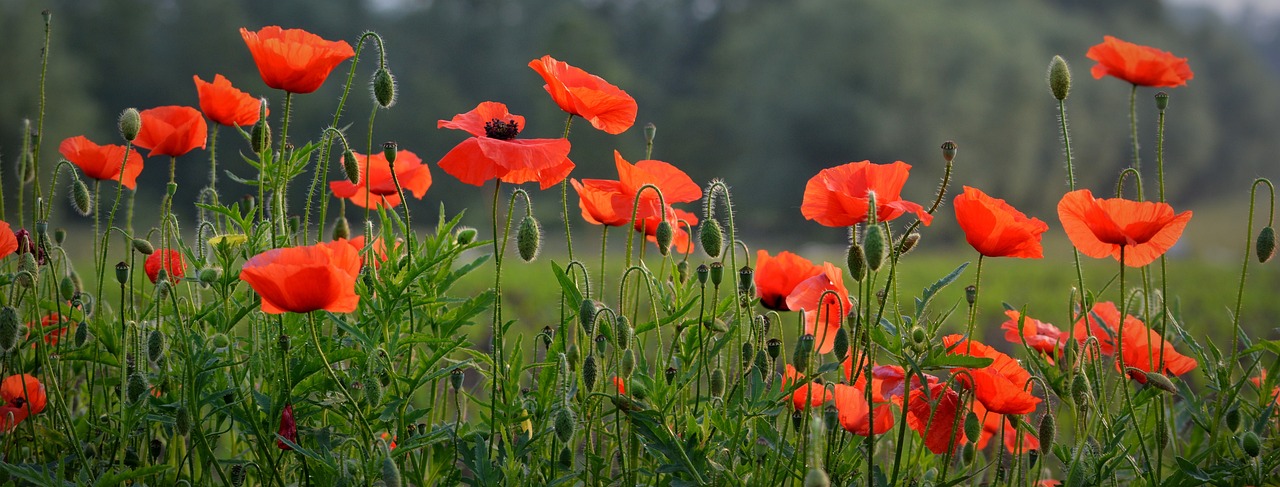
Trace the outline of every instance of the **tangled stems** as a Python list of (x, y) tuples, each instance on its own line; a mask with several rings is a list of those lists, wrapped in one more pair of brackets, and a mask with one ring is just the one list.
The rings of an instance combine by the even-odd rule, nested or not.
[[(369, 444), (374, 436), (371, 429), (357, 405), (359, 404), (347, 389), (343, 383), (337, 376), (323, 349), (320, 344), (318, 330), (313, 313), (306, 313), (308, 321), (312, 344), (321, 360), (323, 367), (330, 379), (334, 381), (339, 390), (350, 404), (352, 408), (352, 414), (364, 433), (363, 444)], [(287, 374), (287, 368), (285, 370)]]
[[(1125, 295), (1125, 265), (1124, 260), (1126, 245), (1121, 245), (1119, 263), (1119, 282), (1120, 298), (1119, 321), (1117, 333), (1115, 357), (1121, 368), (1121, 387), (1127, 409), (1133, 424), (1137, 425), (1138, 420), (1132, 400), (1130, 389), (1127, 384), (1129, 371), (1123, 360), (1124, 336), (1128, 300)], [(1158, 485), (1158, 480), (1155, 476), (1155, 471), (1152, 467), (1151, 459), (1147, 449), (1142, 428), (1134, 428), (1138, 438), (1140, 451), (1144, 462), (1147, 466), (1146, 473), (1151, 476), (1151, 485)], [(1159, 462), (1161, 458), (1157, 457), (1155, 461)]]

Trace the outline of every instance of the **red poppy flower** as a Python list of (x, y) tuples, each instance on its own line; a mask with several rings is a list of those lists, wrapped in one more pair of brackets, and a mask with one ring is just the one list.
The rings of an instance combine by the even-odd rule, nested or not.
[[(1051, 356), (1056, 356), (1069, 337), (1068, 333), (1062, 331), (1052, 324), (1040, 321), (1029, 317), (1021, 318), (1020, 312), (1006, 309), (1005, 314), (1009, 319), (1000, 326), (1005, 332), (1005, 339), (1011, 343), (1020, 344), (1024, 343), (1031, 348)], [(1022, 328), (1019, 329), (1019, 319), (1022, 318)]]
[(979, 342), (965, 339), (960, 335), (949, 335), (943, 338), (943, 343), (948, 349), (949, 355), (966, 355), (993, 359), (993, 364), (982, 368), (963, 368), (967, 373), (956, 375), (957, 382), (973, 390), (977, 399), (990, 411), (1000, 414), (1025, 414), (1033, 412), (1041, 399), (1024, 390), (1030, 375), (1016, 360), (1007, 355)]
[(159, 279), (159, 272), (162, 268), (166, 271), (168, 278), (173, 284), (181, 281), (185, 274), (185, 265), (181, 254), (179, 251), (171, 249), (158, 249), (146, 258), (144, 265), (144, 269), (151, 282), (154, 283)]
[[(1259, 375), (1249, 379), (1252, 384), (1261, 389), (1267, 377), (1267, 371), (1263, 369), (1259, 371)], [(1280, 386), (1274, 386), (1268, 397), (1276, 404), (1280, 407)]]
[[(823, 272), (800, 282), (786, 299), (787, 307), (794, 310), (804, 310), (805, 317), (805, 332), (815, 336), (815, 349), (823, 354), (833, 351), (836, 334), (842, 323), (844, 315), (852, 311), (852, 304), (843, 281), (841, 269), (829, 263), (824, 263)], [(828, 290), (834, 294), (824, 294)]]
[(208, 129), (202, 113), (193, 108), (184, 106), (163, 106), (141, 111), (141, 129), (133, 145), (150, 150), (148, 157), (159, 155), (179, 157), (196, 148), (206, 148)]
[(1046, 223), (1036, 218), (1030, 218), (1001, 199), (993, 198), (975, 188), (964, 186), (963, 192), (954, 199), (955, 213), (960, 226), (965, 233), (967, 242), (983, 256), (994, 257), (1042, 258), (1041, 235), (1049, 229)]
[(616, 388), (619, 395), (625, 395), (626, 393), (625, 381), (619, 377), (615, 376), (612, 379), (612, 380)]
[[(586, 179), (581, 181), (571, 180), (572, 185), (578, 193), (583, 219), (592, 224), (611, 226), (621, 226), (630, 222), (634, 212), (636, 220), (634, 227), (656, 241), (655, 232), (664, 217), (673, 227), (673, 247), (680, 252), (689, 252), (688, 235), (678, 221), (683, 219), (691, 225), (696, 225), (699, 219), (691, 213), (673, 208), (673, 204), (697, 201), (702, 197), (702, 191), (685, 172), (666, 162), (655, 160), (642, 160), (632, 164), (627, 161), (615, 150), (615, 165), (619, 175), (619, 180)], [(647, 185), (652, 185), (662, 192), (662, 201), (667, 206), (660, 210), (658, 194), (650, 189), (642, 189)]]
[(200, 109), (211, 120), (221, 125), (247, 127), (256, 124), (260, 116), (260, 100), (232, 86), (229, 80), (220, 74), (216, 74), (213, 83), (206, 82), (197, 75), (193, 76), (198, 94)]
[[(352, 183), (346, 178), (330, 182), (330, 189), (336, 197), (347, 199), (353, 204), (362, 208), (367, 206), (373, 208), (399, 206), (401, 199), (392, 177), (391, 165), (387, 160), (384, 153), (380, 152), (370, 156), (354, 153), (362, 180), (357, 183)], [(407, 150), (398, 150), (395, 159), (395, 176), (404, 191), (411, 193), (416, 199), (421, 199), (432, 184), (432, 179), (428, 168), (416, 154)]]
[[(126, 147), (118, 145), (98, 145), (83, 136), (76, 136), (62, 140), (58, 150), (64, 158), (78, 166), (89, 177), (100, 180), (115, 180), (127, 188), (136, 190), (136, 180), (143, 168), (143, 158), (136, 150), (127, 150), (126, 160)], [(124, 170), (122, 175), (122, 165)]]
[(255, 33), (241, 27), (240, 32), (257, 66), (264, 83), (269, 87), (293, 93), (304, 94), (316, 91), (324, 82), (337, 65), (355, 54), (351, 46), (346, 41), (328, 41), (302, 29), (283, 29), (277, 26), (267, 26)]
[[(1116, 350), (1115, 337), (1119, 337), (1123, 344), (1122, 357), (1117, 358), (1117, 367), (1121, 369), (1132, 367), (1146, 372), (1157, 371), (1162, 348), (1166, 368), (1159, 372), (1170, 375), (1181, 375), (1194, 369), (1199, 365), (1196, 360), (1179, 353), (1154, 330), (1150, 329), (1139, 318), (1126, 314), (1123, 331), (1119, 326), (1120, 313), (1114, 303), (1102, 302), (1094, 305), (1089, 314), (1076, 323), (1074, 333), (1077, 340), (1083, 342), (1091, 334), (1097, 337), (1101, 354), (1114, 355)], [(1140, 383), (1146, 383), (1145, 374), (1128, 374)]]
[(456, 115), (449, 121), (439, 120), (438, 127), (465, 131), (473, 135), (448, 152), (438, 163), (445, 172), (457, 178), (464, 183), (479, 186), (492, 179), (515, 184), (538, 181), (543, 190), (563, 180), (575, 166), (568, 158), (571, 143), (566, 139), (514, 139), (524, 127), (524, 117), (510, 113), (504, 104), (496, 102), (482, 102), (472, 111)]
[(908, 177), (911, 166), (901, 161), (885, 165), (862, 161), (825, 169), (809, 180), (806, 186), (801, 210), (806, 219), (813, 220), (823, 225), (837, 227), (850, 226), (867, 220), (869, 193), (875, 193), (877, 206), (877, 220), (883, 222), (892, 220), (908, 212), (912, 212), (926, 225), (931, 224), (932, 216), (918, 204), (901, 199), (900, 193)]
[(550, 94), (557, 105), (565, 112), (582, 117), (588, 121), (596, 128), (610, 134), (619, 134), (630, 128), (634, 123), (638, 109), (635, 100), (624, 91), (596, 76), (547, 55), (530, 62), (529, 66), (541, 75), (545, 82), (544, 89)]
[(756, 267), (754, 273), (754, 280), (760, 303), (765, 308), (778, 311), (791, 311), (785, 300), (800, 282), (825, 272), (823, 267), (815, 265), (810, 261), (796, 254), (786, 251), (779, 252), (776, 257), (771, 257), (766, 250), (760, 249), (757, 253)]
[(15, 253), (18, 249), (18, 240), (16, 234), (7, 222), (0, 221), (0, 258), (6, 257), (11, 254)]
[(380, 438), (385, 441), (389, 441), (388, 449), (392, 451), (396, 449), (397, 447), (396, 439), (399, 438), (391, 436), (389, 432), (384, 432), (380, 434)]
[(0, 431), (6, 432), (10, 431), (29, 416), (43, 411), (47, 402), (47, 397), (45, 388), (37, 378), (29, 374), (20, 374), (7, 377), (0, 383), (0, 399), (3, 399), (3, 403), (0, 407)]
[(1058, 204), (1058, 213), (1064, 229), (1073, 244), (1081, 253), (1094, 258), (1114, 257), (1119, 261), (1122, 245), (1124, 249), (1124, 264), (1131, 267), (1140, 267), (1155, 261), (1176, 243), (1192, 216), (1191, 210), (1176, 215), (1171, 205), (1154, 202), (1139, 202), (1116, 198), (1105, 199), (1095, 198), (1089, 190), (1078, 190), (1067, 193)]
[[(685, 229), (686, 223), (690, 226), (698, 225), (698, 219), (696, 215), (690, 212), (668, 206), (665, 212), (667, 222), (672, 226), (673, 234), (671, 249), (678, 253), (687, 254), (693, 252), (693, 243)], [(648, 241), (656, 244), (656, 235), (657, 229), (661, 222), (660, 218), (656, 214), (638, 220), (634, 226), (635, 230), (644, 233)]]
[[(831, 393), (821, 384), (812, 382), (797, 388), (791, 395), (792, 407), (797, 410), (804, 410), (811, 406), (820, 406), (832, 398)], [(804, 380), (805, 375), (799, 372), (790, 364), (786, 364), (783, 378), (781, 391), (786, 392), (794, 385)]]
[[(32, 322), (26, 323), (29, 330), (33, 329), (40, 330), (56, 327), (55, 329), (45, 333), (43, 338), (45, 342), (51, 346), (57, 346), (59, 340), (69, 332), (68, 326), (59, 326), (68, 322), (68, 318), (58, 313), (49, 313), (42, 318), (39, 323)], [(36, 344), (32, 343), (32, 348), (35, 348)]]
[[(838, 412), (838, 421), (845, 430), (857, 435), (866, 436), (872, 431), (871, 420), (872, 407), (866, 401), (865, 389), (858, 387), (841, 384), (835, 384), (833, 397), (835, 406)], [(874, 433), (878, 435), (888, 431), (893, 425), (892, 411), (887, 403), (874, 406)]]
[(1091, 69), (1092, 76), (1097, 79), (1110, 75), (1137, 85), (1155, 87), (1171, 87), (1184, 86), (1188, 80), (1193, 79), (1194, 74), (1187, 64), (1187, 59), (1177, 57), (1170, 53), (1151, 47), (1130, 43), (1111, 36), (1104, 36), (1104, 42), (1091, 47), (1086, 54), (1088, 58), (1098, 62)]
[(344, 240), (340, 240), (307, 246), (272, 249), (250, 258), (243, 266), (239, 279), (246, 281), (262, 298), (262, 311), (269, 314), (280, 314), (286, 312), (305, 313), (322, 309), (336, 313), (354, 312), (359, 302), (359, 297), (355, 292), (355, 282), (360, 269), (360, 258), (355, 248)]
[[(297, 427), (293, 412), (293, 408), (291, 403), (286, 403), (282, 411), (280, 424), (278, 430), (278, 435), (286, 439), (295, 444), (298, 443)], [(277, 439), (277, 447), (282, 450), (293, 450), (293, 448), (280, 439)]]
[(1037, 437), (1025, 432), (1021, 432), (1021, 441), (1019, 445), (1019, 431), (1008, 416), (989, 411), (981, 402), (974, 401), (972, 410), (983, 426), (979, 441), (974, 446), (980, 450), (985, 448), (990, 439), (998, 435), (1002, 435), (1002, 441), (1007, 451), (1014, 454), (1019, 454), (1040, 449), (1040, 443)]
[(958, 418), (964, 411), (959, 399), (959, 394), (952, 390), (943, 382), (924, 387), (913, 389), (909, 396), (906, 420), (908, 427), (917, 432), (924, 441), (926, 447), (934, 454), (947, 453), (949, 445), (953, 451), (968, 441), (962, 431), (963, 418)]

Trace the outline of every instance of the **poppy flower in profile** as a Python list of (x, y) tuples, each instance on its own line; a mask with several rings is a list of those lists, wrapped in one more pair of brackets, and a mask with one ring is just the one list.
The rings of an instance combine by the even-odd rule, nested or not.
[(616, 388), (619, 395), (625, 395), (626, 393), (625, 381), (621, 378), (617, 376), (613, 376), (612, 380)]
[(355, 283), (361, 264), (357, 250), (342, 238), (335, 241), (306, 246), (272, 249), (252, 257), (243, 265), (240, 278), (248, 283), (262, 298), (262, 312), (270, 314), (280, 314), (285, 312), (304, 313), (323, 309), (335, 313), (344, 313), (354, 311), (359, 303), (359, 297), (355, 292)]
[(82, 135), (63, 139), (59, 146), (59, 151), (63, 157), (80, 168), (86, 176), (99, 180), (113, 180), (130, 189), (136, 189), (136, 179), (143, 169), (143, 158), (138, 152), (120, 145), (97, 145)]
[[(1000, 326), (1005, 332), (1005, 339), (1011, 343), (1020, 344), (1024, 343), (1031, 348), (1051, 356), (1056, 356), (1069, 337), (1068, 333), (1060, 330), (1054, 325), (1029, 317), (1022, 317), (1018, 311), (1006, 310), (1005, 314), (1009, 319)], [(1021, 319), (1021, 330), (1019, 328)]]
[[(330, 182), (330, 189), (336, 197), (346, 199), (358, 207), (364, 208), (397, 207), (401, 202), (401, 197), (396, 188), (392, 175), (391, 165), (381, 151), (370, 156), (354, 153), (361, 179), (358, 183), (352, 183), (346, 178)], [(395, 177), (404, 191), (412, 194), (416, 199), (421, 199), (432, 184), (432, 179), (428, 168), (416, 154), (407, 150), (398, 150), (395, 159)]]
[[(893, 425), (892, 412), (888, 403), (874, 405), (874, 415), (871, 414), (873, 407), (866, 402), (866, 388), (836, 383), (834, 387), (833, 400), (838, 413), (838, 421), (845, 430), (856, 435), (867, 436), (872, 429), (872, 416), (874, 416), (874, 433), (878, 435), (888, 431)], [(877, 400), (873, 396), (873, 402)]]
[(786, 299), (788, 308), (794, 310), (804, 310), (805, 332), (815, 336), (815, 349), (822, 354), (830, 352), (834, 349), (835, 336), (843, 322), (844, 315), (852, 311), (852, 304), (843, 281), (842, 269), (824, 261), (823, 272), (800, 282)]
[(1110, 75), (1136, 85), (1154, 87), (1173, 87), (1184, 86), (1188, 80), (1193, 79), (1194, 74), (1188, 65), (1186, 58), (1179, 58), (1170, 53), (1155, 48), (1127, 42), (1108, 35), (1103, 42), (1090, 48), (1085, 56), (1097, 62), (1090, 71), (1095, 80)]
[(1081, 253), (1094, 258), (1112, 257), (1119, 260), (1124, 247), (1124, 265), (1135, 267), (1145, 266), (1160, 257), (1176, 243), (1192, 216), (1191, 210), (1175, 215), (1173, 208), (1166, 203), (1133, 201), (1119, 198), (1102, 199), (1094, 198), (1090, 190), (1078, 190), (1067, 193), (1058, 203), (1058, 213), (1064, 229), (1072, 243)]
[(994, 257), (1043, 258), (1041, 235), (1049, 229), (1046, 223), (1036, 218), (1030, 218), (1001, 199), (992, 198), (980, 190), (964, 185), (963, 192), (954, 199), (955, 214), (968, 243), (983, 256)]
[[(812, 382), (797, 388), (791, 395), (791, 400), (794, 410), (804, 410), (811, 406), (821, 406), (832, 398), (831, 393), (822, 384)], [(796, 384), (804, 380), (805, 375), (797, 371), (790, 363), (785, 366), (781, 391), (786, 392)]]
[(150, 150), (148, 157), (159, 155), (179, 157), (194, 149), (206, 147), (208, 131), (207, 124), (201, 112), (193, 108), (184, 106), (163, 106), (140, 111), (141, 129), (133, 145)]
[(956, 417), (965, 413), (957, 392), (949, 388), (946, 383), (937, 383), (914, 389), (909, 393), (906, 418), (907, 426), (918, 433), (923, 440), (926, 447), (934, 454), (945, 454), (949, 449), (953, 452), (968, 441), (959, 426), (964, 423)]
[(18, 250), (18, 239), (15, 233), (7, 222), (0, 221), (0, 258), (6, 257), (14, 253)]
[(356, 55), (351, 46), (346, 41), (329, 41), (309, 32), (299, 29), (283, 29), (278, 26), (267, 26), (254, 33), (242, 27), (239, 31), (250, 52), (265, 84), (269, 87), (299, 94), (312, 93), (320, 87), (338, 64)]
[(529, 66), (539, 74), (545, 81), (544, 89), (552, 96), (554, 102), (565, 112), (582, 117), (598, 129), (610, 134), (619, 134), (627, 130), (634, 124), (638, 109), (635, 100), (624, 91), (597, 76), (546, 55), (530, 62)]
[(226, 126), (248, 127), (257, 123), (260, 116), (260, 101), (251, 95), (234, 87), (229, 80), (220, 74), (216, 74), (213, 83), (204, 81), (197, 75), (193, 76), (198, 94), (200, 108), (204, 115), (214, 122)]
[(761, 305), (768, 309), (779, 311), (791, 311), (785, 300), (800, 282), (823, 273), (825, 269), (796, 254), (786, 251), (779, 252), (775, 258), (766, 251), (760, 248), (757, 253), (756, 267), (754, 273), (754, 280)]
[(19, 423), (31, 415), (38, 414), (44, 410), (47, 403), (47, 397), (44, 385), (35, 377), (29, 374), (10, 375), (0, 382), (0, 399), (4, 400), (0, 408), (0, 431), (9, 432)]
[(860, 161), (822, 170), (806, 184), (801, 210), (805, 218), (825, 226), (838, 227), (849, 226), (867, 221), (870, 192), (876, 196), (876, 215), (879, 222), (890, 221), (908, 212), (914, 213), (923, 224), (929, 225), (933, 217), (918, 204), (901, 199), (901, 190), (907, 180), (911, 166), (901, 161), (890, 164), (874, 164), (869, 161)]
[(955, 375), (957, 382), (973, 390), (977, 399), (989, 410), (998, 414), (1027, 414), (1033, 412), (1041, 400), (1024, 389), (1031, 375), (1015, 360), (1007, 355), (979, 342), (965, 339), (960, 335), (949, 335), (942, 338), (949, 355), (964, 355), (994, 359), (990, 365), (980, 368), (961, 368), (968, 373)]
[(154, 283), (158, 281), (160, 269), (164, 269), (171, 283), (175, 283), (180, 282), (185, 275), (185, 265), (181, 254), (179, 251), (171, 249), (158, 249), (148, 256), (144, 263), (144, 269), (150, 281)]
[[(678, 223), (682, 219), (694, 226), (699, 220), (691, 213), (676, 209), (671, 205), (696, 201), (702, 197), (702, 190), (687, 174), (670, 163), (656, 160), (641, 160), (633, 164), (624, 159), (619, 152), (614, 150), (615, 166), (619, 175), (619, 180), (585, 179), (581, 181), (571, 180), (572, 185), (578, 193), (583, 219), (589, 223), (608, 226), (622, 226), (630, 222), (634, 213), (636, 220), (635, 228), (652, 238), (664, 217), (673, 227), (673, 246), (681, 252), (688, 252), (688, 235)], [(662, 192), (665, 208), (659, 208), (659, 199), (657, 193), (651, 189), (642, 189), (647, 185), (652, 185)]]
[[(282, 411), (280, 423), (277, 434), (295, 444), (298, 443), (297, 427), (293, 412), (293, 408), (291, 403), (286, 403)], [(277, 439), (277, 447), (282, 450), (294, 450), (291, 446), (280, 439)]]
[(575, 165), (568, 158), (571, 143), (566, 139), (515, 139), (524, 128), (525, 118), (510, 113), (505, 104), (487, 101), (481, 103), (472, 111), (456, 115), (449, 121), (439, 120), (436, 127), (466, 131), (473, 136), (458, 144), (439, 161), (440, 168), (464, 183), (478, 186), (495, 179), (514, 184), (537, 181), (542, 189), (549, 188), (566, 178)]
[[(1197, 361), (1178, 352), (1155, 331), (1149, 328), (1139, 319), (1126, 313), (1123, 330), (1120, 329), (1120, 312), (1113, 302), (1102, 302), (1094, 305), (1089, 314), (1076, 323), (1073, 332), (1078, 341), (1083, 342), (1092, 334), (1097, 337), (1100, 352), (1105, 355), (1115, 355), (1117, 349), (1116, 336), (1123, 344), (1122, 357), (1117, 357), (1116, 363), (1119, 370), (1126, 370), (1130, 367), (1146, 372), (1158, 372), (1170, 375), (1180, 375), (1195, 369), (1198, 365)], [(1146, 383), (1146, 376), (1142, 374), (1127, 374), (1140, 383)], [(1162, 349), (1165, 363), (1164, 369), (1160, 371), (1158, 365)]]

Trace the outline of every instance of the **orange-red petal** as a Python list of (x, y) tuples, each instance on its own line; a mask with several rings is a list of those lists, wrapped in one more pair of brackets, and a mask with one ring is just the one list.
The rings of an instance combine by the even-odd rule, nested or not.
[(968, 243), (983, 256), (994, 257), (1041, 258), (1043, 254), (1041, 244), (1041, 235), (1048, 230), (1047, 224), (1036, 218), (1030, 218), (1001, 199), (993, 198), (975, 188), (964, 186), (963, 192), (954, 199), (955, 214)]

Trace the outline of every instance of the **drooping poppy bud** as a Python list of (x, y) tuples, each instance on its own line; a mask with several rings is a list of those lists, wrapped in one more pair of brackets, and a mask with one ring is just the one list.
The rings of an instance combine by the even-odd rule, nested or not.
[(887, 256), (887, 252), (888, 248), (885, 244), (885, 237), (881, 225), (877, 224), (870, 224), (866, 230), (863, 240), (863, 248), (865, 255), (867, 271), (874, 272), (879, 270), (883, 264)]
[(582, 371), (582, 377), (585, 391), (589, 392), (593, 390), (597, 378), (598, 370), (596, 359), (594, 355), (589, 355), (583, 360)]
[(830, 487), (830, 480), (826, 472), (819, 468), (814, 467), (809, 469), (806, 475), (803, 483), (804, 487)]
[(976, 443), (979, 439), (982, 433), (983, 427), (982, 423), (978, 418), (976, 414), (971, 411), (966, 415), (965, 421), (963, 426), (965, 435), (969, 442)]
[(15, 347), (20, 337), (19, 320), (16, 309), (12, 307), (7, 306), (0, 309), (0, 350), (7, 352), (12, 351)]
[(635, 368), (636, 364), (635, 349), (625, 349), (619, 363), (619, 373), (624, 378), (630, 378)]
[(391, 456), (388, 455), (383, 458), (381, 470), (382, 476), (382, 481), (386, 487), (401, 487), (401, 475), (397, 465)]
[(162, 333), (157, 329), (153, 329), (148, 336), (147, 345), (148, 359), (153, 363), (160, 359), (164, 348), (164, 338)]
[(1241, 438), (1241, 448), (1249, 457), (1254, 458), (1259, 456), (1261, 448), (1261, 441), (1257, 434), (1251, 430), (1247, 430)]
[(518, 228), (516, 239), (516, 244), (518, 252), (522, 260), (526, 262), (530, 262), (536, 258), (540, 248), (541, 234), (541, 229), (536, 219), (531, 215), (526, 215), (521, 221)]
[(1238, 408), (1233, 408), (1227, 412), (1224, 418), (1228, 429), (1232, 431), (1236, 431), (1239, 429), (1241, 422), (1241, 415)]
[(700, 225), (699, 236), (704, 251), (710, 258), (719, 258), (722, 249), (723, 241), (723, 234), (722, 229), (718, 221), (710, 217)]
[(726, 381), (724, 370), (720, 368), (716, 368), (711, 373), (709, 381), (710, 391), (712, 397), (719, 398), (723, 395), (725, 389)]
[(145, 396), (148, 388), (148, 382), (145, 376), (139, 370), (135, 370), (127, 377), (127, 386), (126, 393), (131, 403), (137, 403)]
[(1045, 451), (1050, 451), (1056, 436), (1056, 418), (1047, 411), (1042, 415), (1038, 430), (1038, 439), (1040, 443), (1040, 450)]
[(89, 216), (94, 210), (89, 190), (86, 184), (79, 178), (72, 179), (71, 202), (74, 210), (82, 216)]
[(346, 149), (343, 153), (343, 166), (346, 177), (350, 183), (357, 184), (361, 181), (360, 176), (360, 169), (359, 164), (353, 151)]
[(899, 255), (905, 255), (915, 248), (918, 244), (921, 238), (921, 234), (917, 232), (913, 232), (903, 237), (900, 243), (898, 251)]
[(191, 415), (189, 409), (184, 405), (178, 408), (175, 414), (175, 428), (180, 436), (185, 436), (190, 432), (191, 426)]
[(659, 223), (655, 233), (655, 239), (661, 255), (668, 255), (674, 235), (673, 227), (669, 221), (664, 220)]
[(396, 85), (394, 77), (385, 67), (377, 69), (371, 81), (371, 86), (375, 101), (383, 108), (390, 108), (396, 102)]
[(834, 351), (837, 359), (842, 362), (845, 360), (848, 355), (850, 346), (850, 342), (848, 333), (845, 327), (842, 326), (837, 329), (834, 341)]
[(465, 246), (475, 241), (478, 232), (475, 228), (467, 227), (460, 227), (455, 234), (455, 242), (459, 245)]
[(756, 355), (756, 351), (754, 345), (751, 341), (744, 341), (741, 347), (740, 353), (741, 367), (745, 369), (750, 366)]
[(1257, 256), (1260, 263), (1266, 263), (1276, 254), (1276, 233), (1272, 226), (1267, 226), (1262, 229), (1257, 238), (1256, 247)]
[[(295, 444), (299, 443), (298, 442), (297, 428), (293, 412), (293, 408), (291, 403), (286, 403), (282, 411), (278, 432), (279, 436)], [(293, 448), (280, 439), (277, 439), (277, 447), (282, 450), (293, 450)]]
[(796, 347), (793, 353), (792, 364), (798, 372), (805, 373), (811, 352), (814, 348), (815, 337), (811, 334), (804, 334), (797, 340)]

